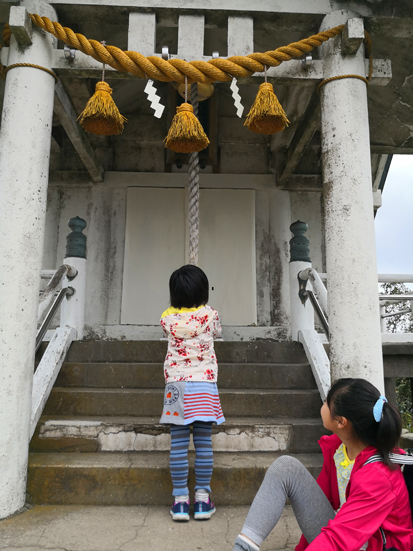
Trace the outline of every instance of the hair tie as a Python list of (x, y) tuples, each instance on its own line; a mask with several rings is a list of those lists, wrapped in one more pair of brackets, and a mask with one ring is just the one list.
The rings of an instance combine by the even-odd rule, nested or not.
[(376, 402), (373, 408), (373, 415), (376, 422), (380, 422), (382, 417), (383, 408), (384, 402), (387, 402), (387, 400), (384, 396), (380, 395), (379, 399)]

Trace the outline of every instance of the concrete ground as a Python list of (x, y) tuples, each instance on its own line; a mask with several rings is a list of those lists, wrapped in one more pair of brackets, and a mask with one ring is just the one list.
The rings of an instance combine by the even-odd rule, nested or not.
[[(242, 526), (248, 510), (248, 506), (228, 507), (220, 507), (215, 515), (208, 521), (196, 521), (192, 519), (187, 523), (177, 523), (172, 521), (167, 508), (161, 507), (36, 506), (20, 514), (0, 522), (0, 551), (7, 551), (142, 551), (231, 551), (234, 541)], [(262, 547), (262, 551), (292, 551), (300, 538), (300, 532), (292, 511), (291, 506), (287, 506), (278, 524)]]

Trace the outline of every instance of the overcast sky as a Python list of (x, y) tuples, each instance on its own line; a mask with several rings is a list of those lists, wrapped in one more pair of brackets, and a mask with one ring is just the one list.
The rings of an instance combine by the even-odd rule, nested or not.
[(383, 191), (383, 205), (378, 210), (375, 219), (378, 273), (399, 274), (413, 274), (413, 155), (394, 155), (390, 167)]

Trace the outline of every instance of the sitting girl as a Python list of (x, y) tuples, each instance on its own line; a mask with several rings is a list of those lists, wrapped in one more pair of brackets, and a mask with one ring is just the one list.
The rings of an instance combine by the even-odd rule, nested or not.
[[(271, 465), (250, 509), (241, 533), (236, 539), (234, 551), (257, 551), (280, 518), (287, 498), (289, 498), (303, 535), (295, 551), (323, 551), (382, 551), (384, 547), (380, 527), (384, 532), (387, 542), (387, 549), (394, 548), (400, 551), (411, 551), (413, 540), (413, 528), (408, 492), (400, 467), (391, 463), (389, 454), (394, 451), (401, 433), (401, 418), (397, 409), (388, 402), (372, 384), (362, 379), (339, 379), (331, 388), (321, 410), (323, 426), (335, 434), (322, 437), (319, 442), (323, 453), (323, 468), (316, 482), (304, 466), (295, 458), (283, 455)], [(366, 464), (367, 459), (378, 453), (383, 460)]]

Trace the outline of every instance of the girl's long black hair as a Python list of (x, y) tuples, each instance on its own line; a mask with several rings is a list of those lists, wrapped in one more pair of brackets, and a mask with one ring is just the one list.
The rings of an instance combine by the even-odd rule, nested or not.
[(383, 458), (384, 463), (391, 468), (395, 466), (390, 462), (389, 455), (397, 445), (401, 434), (402, 422), (400, 414), (397, 408), (387, 402), (383, 403), (383, 410), (381, 420), (376, 423), (373, 413), (373, 408), (380, 396), (379, 390), (366, 380), (362, 379), (343, 378), (335, 382), (330, 389), (327, 398), (327, 404), (333, 418), (344, 417), (351, 422), (356, 436), (365, 444), (375, 447)]

